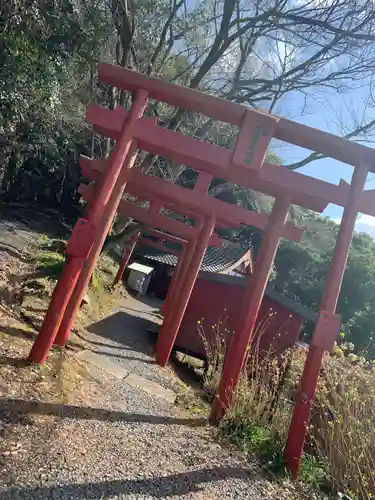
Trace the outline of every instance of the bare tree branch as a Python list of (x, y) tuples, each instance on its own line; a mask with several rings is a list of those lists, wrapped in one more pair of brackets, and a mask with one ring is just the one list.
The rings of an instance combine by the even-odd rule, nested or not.
[[(172, 23), (179, 8), (185, 4), (185, 0), (180, 0), (177, 4), (176, 0), (173, 0), (173, 4), (169, 15), (162, 29), (160, 37), (159, 42), (155, 50), (150, 59), (149, 68), (148, 66), (147, 74), (151, 74), (153, 70), (154, 65), (157, 59), (165, 44), (166, 38), (168, 31), (171, 27)], [(173, 37), (171, 34), (170, 40), (173, 45)]]
[[(288, 169), (294, 170), (302, 167), (314, 161), (322, 159), (327, 157), (319, 153), (313, 152), (307, 156), (303, 159), (297, 162), (285, 165)], [(370, 121), (365, 124), (357, 126), (354, 130), (350, 132), (343, 136), (345, 139), (349, 139), (354, 138), (363, 133), (366, 133), (373, 129), (375, 125), (375, 119)]]

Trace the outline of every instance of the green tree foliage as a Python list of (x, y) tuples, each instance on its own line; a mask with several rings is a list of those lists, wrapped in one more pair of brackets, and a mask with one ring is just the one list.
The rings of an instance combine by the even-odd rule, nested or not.
[(76, 186), (80, 176), (76, 157), (87, 143), (90, 134), (82, 119), (84, 112), (84, 104), (90, 99), (88, 75), (88, 70), (96, 61), (99, 56), (99, 50), (106, 33), (100, 8), (78, 9), (77, 4), (69, 0), (3, 2), (1, 9), (0, 66), (0, 141), (1, 155), (0, 166), (1, 192), (6, 199), (19, 200), (25, 199), (68, 206), (77, 201)]
[[(305, 210), (297, 209), (297, 221), (306, 228), (302, 239), (299, 243), (286, 240), (282, 240), (275, 262), (276, 272), (273, 280), (273, 284), (277, 290), (313, 309), (318, 310), (329, 268), (339, 226), (335, 222)], [(371, 339), (375, 330), (374, 315), (372, 304), (375, 298), (375, 242), (370, 236), (364, 233), (355, 233), (353, 239), (349, 255), (338, 304), (338, 311), (341, 316), (346, 338), (356, 346), (357, 351), (366, 351), (367, 355), (375, 356), (375, 346)]]

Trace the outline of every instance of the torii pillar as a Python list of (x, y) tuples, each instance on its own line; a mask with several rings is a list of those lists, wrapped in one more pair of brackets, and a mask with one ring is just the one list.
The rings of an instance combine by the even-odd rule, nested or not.
[(348, 202), (344, 209), (343, 215), (327, 280), (315, 329), (305, 363), (289, 430), (286, 448), (284, 454), (287, 468), (295, 480), (298, 474), (300, 465), (309, 417), (315, 394), (318, 379), (323, 357), (325, 351), (331, 352), (341, 325), (341, 317), (335, 313), (353, 234), (356, 220), (369, 169), (366, 165), (355, 168), (351, 182)]
[(135, 126), (145, 110), (148, 100), (148, 93), (140, 89), (136, 94), (128, 119), (124, 124), (120, 139), (117, 143), (109, 161), (109, 167), (100, 187), (99, 195), (94, 202), (86, 218), (82, 218), (77, 221), (67, 246), (67, 252), (68, 258), (58, 282), (54, 290), (50, 304), (44, 319), (42, 327), (31, 349), (28, 360), (32, 362), (43, 363), (55, 339), (65, 311), (76, 285), (84, 265), (94, 244), (100, 237), (98, 230), (98, 225), (111, 222), (116, 212), (117, 206), (108, 204), (119, 177), (121, 171), (129, 166), (124, 163), (130, 151), (134, 133)]
[(125, 246), (120, 263), (119, 268), (114, 279), (112, 287), (121, 281), (125, 270), (127, 266), (137, 244), (140, 238), (141, 233), (137, 232), (130, 240)]
[[(135, 161), (137, 153), (136, 144), (133, 142), (132, 155), (125, 163), (107, 206), (103, 217), (98, 227), (97, 237), (86, 260), (85, 261), (81, 272), (67, 304), (63, 315), (58, 326), (58, 329), (53, 343), (63, 348), (67, 342), (77, 314), (79, 310), (86, 290), (94, 271), (97, 262), (109, 231), (118, 206), (121, 200), (128, 176), (128, 169), (132, 167)], [(92, 210), (92, 204), (90, 203), (88, 209), (88, 215)]]
[[(169, 342), (174, 338), (172, 348), (178, 332), (173, 331), (171, 326), (175, 317), (177, 324), (179, 313), (176, 306), (184, 284), (185, 279), (190, 267), (197, 246), (199, 235), (189, 240), (185, 246), (179, 259), (168, 290), (166, 299), (163, 307), (164, 321), (159, 336), (165, 339), (156, 343), (156, 359), (163, 359), (163, 355), (159, 356), (158, 350), (164, 349), (163, 344), (168, 342), (167, 337), (170, 336)], [(193, 189), (194, 191), (205, 195), (208, 191), (213, 176), (203, 171), (199, 171), (197, 179)], [(207, 247), (206, 247), (196, 276), (190, 292), (187, 296), (187, 300), (184, 313), (189, 300), (205, 254)], [(203, 217), (194, 215), (194, 217), (200, 224)], [(182, 316), (180, 323), (181, 324), (183, 318)]]
[(201, 228), (192, 258), (191, 258), (189, 266), (185, 273), (179, 279), (180, 283), (183, 279), (174, 304), (173, 316), (169, 322), (164, 322), (159, 334), (156, 347), (156, 360), (159, 365), (165, 367), (168, 362), (177, 335), (191, 294), (202, 263), (210, 239), (214, 231), (216, 220), (214, 214), (210, 218), (206, 218), (203, 223), (199, 223)]
[(216, 425), (231, 406), (234, 392), (238, 382), (248, 354), (248, 347), (251, 341), (260, 307), (271, 270), (288, 215), (292, 200), (287, 194), (286, 196), (276, 199), (266, 228), (261, 246), (256, 259), (254, 273), (249, 278), (246, 292), (242, 302), (240, 317), (237, 328), (225, 357), (223, 371), (216, 397), (211, 410), (210, 422)]

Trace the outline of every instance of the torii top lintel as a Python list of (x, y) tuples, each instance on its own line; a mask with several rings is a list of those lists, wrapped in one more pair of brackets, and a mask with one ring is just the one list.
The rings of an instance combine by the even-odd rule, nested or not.
[[(336, 185), (265, 162), (258, 172), (253, 171), (246, 166), (233, 165), (232, 161), (233, 151), (157, 126), (155, 118), (145, 117), (139, 120), (139, 126), (135, 128), (135, 137), (140, 148), (199, 170), (206, 171), (217, 177), (224, 178), (233, 182), (275, 197), (281, 196), (287, 192), (293, 197), (293, 203), (306, 207), (319, 212), (323, 211), (329, 202), (345, 207), (349, 198), (350, 185), (343, 183)], [(116, 140), (120, 134), (127, 115), (124, 109), (118, 108), (114, 111), (90, 104), (87, 109), (86, 119), (98, 133), (108, 136)], [(363, 192), (359, 205), (359, 211), (366, 214), (375, 216), (375, 194), (372, 190)], [(357, 144), (346, 141), (354, 146)]]
[[(311, 178), (275, 165), (266, 164), (257, 172), (247, 165), (238, 163), (234, 165), (232, 160), (236, 152), (226, 148), (216, 146), (183, 134), (156, 126), (154, 118), (145, 117), (140, 119), (134, 131), (134, 137), (141, 149), (164, 157), (172, 161), (184, 164), (194, 169), (207, 172), (218, 178), (223, 178), (274, 197), (284, 196), (287, 192), (293, 199), (293, 203), (321, 212), (325, 209), (330, 199), (327, 192), (320, 186), (310, 185)], [(86, 121), (93, 125), (95, 131), (116, 140), (118, 139), (127, 116), (124, 109), (118, 108), (114, 111), (94, 105), (88, 105), (86, 115)], [(260, 149), (265, 156), (267, 148), (265, 144), (260, 144)], [(264, 162), (258, 153), (257, 162), (258, 166)], [(329, 183), (319, 182), (329, 187)]]
[[(170, 104), (177, 107), (197, 112), (221, 121), (241, 126), (246, 115), (250, 115), (254, 120), (275, 119), (273, 115), (263, 112), (250, 109), (243, 105), (235, 103), (192, 89), (166, 82), (160, 79), (148, 76), (110, 64), (103, 63), (99, 64), (99, 80), (130, 92), (135, 92), (140, 89), (146, 90), (150, 97)], [(272, 137), (293, 144), (297, 146), (322, 153), (323, 155), (354, 166), (367, 165), (371, 171), (375, 171), (375, 150), (365, 146), (314, 128), (283, 118), (277, 118), (276, 126)]]

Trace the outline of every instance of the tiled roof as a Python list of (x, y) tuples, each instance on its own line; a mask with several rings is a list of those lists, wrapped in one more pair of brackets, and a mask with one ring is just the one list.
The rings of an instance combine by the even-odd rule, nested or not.
[[(249, 246), (232, 243), (224, 239), (220, 248), (212, 247), (208, 247), (201, 267), (201, 271), (220, 273), (230, 268), (237, 263), (241, 262), (249, 248)], [(152, 247), (142, 247), (135, 253), (148, 259), (163, 263), (172, 266), (176, 266), (177, 262), (177, 256), (169, 254)]]

